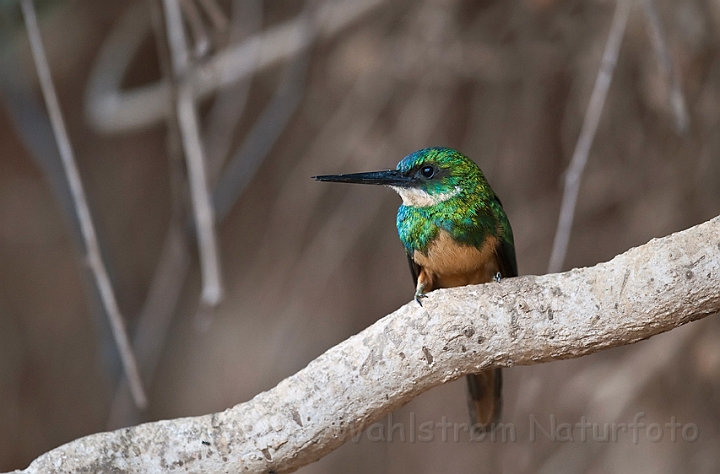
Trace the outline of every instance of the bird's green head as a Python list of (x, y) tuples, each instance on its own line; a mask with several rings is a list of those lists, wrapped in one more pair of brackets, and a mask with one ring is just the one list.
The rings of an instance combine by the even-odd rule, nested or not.
[(491, 191), (479, 167), (471, 160), (457, 151), (449, 148), (435, 147), (415, 151), (401, 160), (395, 170), (337, 175), (315, 176), (316, 180), (369, 184), (387, 185), (394, 189), (402, 198), (405, 206), (418, 208), (434, 206), (456, 197), (479, 196)]
[(446, 201), (453, 197), (476, 193), (478, 186), (482, 186), (486, 181), (479, 167), (471, 160), (464, 155), (453, 149), (440, 147), (433, 147), (419, 150), (407, 156), (398, 163), (396, 170), (403, 175), (411, 178), (411, 186), (393, 186), (396, 192), (402, 197), (404, 205), (412, 207), (429, 207)]

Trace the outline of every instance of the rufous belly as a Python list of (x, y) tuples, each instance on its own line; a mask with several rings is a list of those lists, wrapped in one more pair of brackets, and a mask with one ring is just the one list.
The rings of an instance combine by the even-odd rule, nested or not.
[(488, 236), (480, 248), (461, 244), (457, 242), (445, 231), (440, 231), (439, 235), (429, 246), (426, 254), (416, 251), (413, 256), (414, 261), (421, 267), (418, 277), (418, 284), (424, 284), (423, 292), (427, 292), (440, 288), (445, 288), (491, 282), (500, 269), (495, 250), (498, 243), (497, 237)]

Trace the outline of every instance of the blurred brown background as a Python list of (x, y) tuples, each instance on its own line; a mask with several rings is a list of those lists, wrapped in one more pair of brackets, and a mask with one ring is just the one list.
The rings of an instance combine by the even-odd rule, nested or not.
[[(141, 415), (130, 408), (115, 348), (82, 258), (82, 247), (71, 217), (18, 4), (1, 2), (0, 111), (0, 471), (22, 468), (41, 453), (83, 435), (145, 421), (202, 414), (225, 409), (270, 388), (324, 351), (410, 300), (414, 290), (393, 222), (399, 199), (389, 190), (315, 183), (310, 175), (391, 168), (410, 151), (437, 144), (457, 148), (478, 162), (503, 202), (514, 229), (520, 274), (546, 273), (562, 195), (563, 173), (572, 155), (601, 59), (616, 2), (605, 0), (381, 1), (333, 33), (316, 36), (309, 47), (200, 102), (203, 133), (216, 184), (232, 171), (218, 226), (226, 298), (215, 311), (198, 310), (200, 278), (177, 137), (164, 122), (117, 132), (99, 131), (88, 117), (88, 86), (104, 44), (132, 3), (75, 0), (38, 3), (43, 39), (112, 282), (133, 338), (145, 348), (137, 352), (149, 386), (150, 408)], [(443, 442), (437, 428), (433, 442), (372, 442), (366, 435), (299, 472), (717, 472), (720, 468), (720, 321), (711, 317), (647, 341), (575, 360), (505, 370), (503, 421), (517, 426), (516, 442), (470, 442), (466, 433)], [(654, 1), (687, 107), (689, 126), (680, 132), (670, 102), (670, 82), (654, 49), (646, 3), (634, 2), (605, 107), (583, 180), (565, 269), (601, 262), (633, 246), (710, 219), (720, 207), (720, 3), (708, 0)], [(296, 19), (324, 2), (242, 0), (218, 3), (231, 22), (228, 33), (208, 29), (212, 46), (200, 65), (222, 48)], [(558, 423), (628, 423), (642, 411), (644, 423), (696, 424), (698, 439), (671, 438), (668, 427), (659, 443), (620, 432), (617, 441), (581, 440), (577, 429), (572, 442), (551, 441), (540, 432), (530, 441), (531, 414), (547, 431), (552, 415)], [(393, 414), (393, 422), (466, 422), (463, 381), (432, 389)], [(162, 68), (149, 25), (122, 81), (125, 89), (158, 82)], [(159, 264), (171, 268), (155, 280), (155, 306), (145, 306)], [(237, 170), (222, 166), (237, 150), (242, 150)], [(167, 251), (168, 228), (179, 246)], [(149, 19), (148, 5), (140, 3), (139, 14)], [(157, 332), (143, 331), (143, 316)]]

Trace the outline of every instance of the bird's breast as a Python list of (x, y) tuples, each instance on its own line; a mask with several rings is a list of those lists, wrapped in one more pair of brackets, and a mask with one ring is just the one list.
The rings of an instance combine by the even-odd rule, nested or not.
[(413, 260), (433, 276), (433, 289), (484, 283), (491, 281), (499, 270), (499, 266), (495, 250), (498, 243), (497, 237), (487, 236), (480, 247), (462, 244), (454, 240), (446, 230), (440, 230), (436, 238), (429, 243), (426, 253), (415, 251), (413, 255)]

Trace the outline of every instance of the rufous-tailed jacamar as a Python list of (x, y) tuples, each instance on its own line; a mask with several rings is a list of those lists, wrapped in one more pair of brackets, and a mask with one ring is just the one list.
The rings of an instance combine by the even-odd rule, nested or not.
[[(394, 170), (348, 174), (316, 176), (316, 180), (389, 186), (401, 196), (403, 203), (399, 208), (396, 223), (400, 239), (405, 248), (416, 287), (415, 298), (419, 304), (426, 293), (435, 289), (485, 283), (505, 277), (517, 276), (517, 267), (511, 226), (498, 198), (491, 188), (479, 167), (470, 159), (453, 149), (436, 147), (419, 150), (403, 158)], [(498, 420), (501, 409), (501, 370), (496, 369), (467, 376), (468, 402), (471, 420), (475, 428), (485, 430)]]

